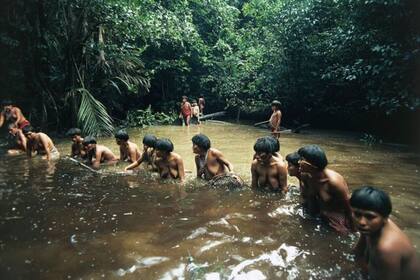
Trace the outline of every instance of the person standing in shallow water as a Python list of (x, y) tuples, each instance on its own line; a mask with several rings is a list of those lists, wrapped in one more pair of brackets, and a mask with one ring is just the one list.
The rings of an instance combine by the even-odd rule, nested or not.
[(192, 107), (190, 103), (188, 102), (188, 98), (187, 96), (183, 96), (182, 99), (181, 109), (180, 116), (187, 127), (188, 126), (189, 126), (192, 113)]
[(58, 159), (60, 155), (54, 144), (49, 136), (44, 133), (40, 132), (33, 132), (32, 126), (26, 126), (21, 130), (27, 139), (27, 146), (26, 150), (28, 157), (31, 157), (34, 152), (40, 155), (43, 155), (43, 159), (51, 160), (52, 159)]
[[(325, 153), (318, 145), (308, 145), (299, 149), (298, 153), (300, 157), (299, 164), (299, 171), (301, 175), (301, 179), (308, 190), (307, 199), (318, 202), (315, 210), (319, 208), (320, 216), (326, 224), (339, 233), (347, 233), (354, 229), (349, 201), (350, 196), (347, 184), (343, 177), (339, 173), (327, 168), (328, 161)], [(313, 215), (318, 213), (309, 213)]]
[(251, 166), (252, 184), (252, 188), (265, 188), (274, 191), (279, 191), (283, 193), (286, 193), (288, 189), (287, 182), (287, 168), (282, 159), (276, 156), (277, 150), (276, 144), (271, 136), (268, 136), (257, 139), (257, 140), (254, 146), (255, 155)]
[(135, 168), (141, 164), (143, 162), (147, 163), (147, 168), (151, 171), (157, 171), (157, 168), (155, 163), (156, 159), (156, 153), (155, 148), (157, 140), (157, 139), (154, 135), (148, 134), (144, 136), (143, 141), (143, 151), (140, 157), (136, 162), (134, 162), (125, 168), (125, 171), (131, 170)]
[(173, 143), (168, 139), (163, 138), (156, 141), (156, 157), (157, 155), (156, 164), (157, 168), (161, 178), (166, 179), (172, 178), (173, 179), (180, 179), (182, 183), (185, 179), (184, 163), (181, 156), (173, 152), (174, 148)]
[(272, 114), (269, 120), (269, 124), (273, 137), (278, 138), (280, 137), (280, 129), (282, 114), (280, 110), (281, 103), (279, 101), (275, 100), (271, 103), (272, 113)]
[(356, 259), (361, 265), (364, 271), (368, 273), (370, 279), (378, 280), (387, 279), (400, 279), (409, 280), (420, 279), (420, 267), (419, 260), (416, 255), (416, 251), (408, 238), (394, 222), (389, 217), (392, 210), (391, 200), (387, 194), (381, 190), (368, 186), (353, 191), (350, 201), (356, 226), (361, 235), (354, 249)]
[(88, 136), (84, 138), (83, 143), (84, 149), (86, 150), (87, 154), (87, 160), (88, 164), (92, 164), (93, 167), (97, 169), (99, 168), (101, 163), (114, 163), (118, 161), (118, 159), (111, 150), (107, 147), (102, 145), (98, 145), (96, 140), (93, 136)]
[(122, 161), (127, 161), (132, 163), (137, 161), (140, 157), (140, 152), (137, 145), (129, 140), (129, 136), (127, 132), (124, 130), (119, 130), (115, 135), (116, 142), (119, 147), (120, 147), (120, 158), (118, 158)]
[(200, 110), (200, 114), (201, 116), (204, 115), (205, 101), (205, 99), (203, 95), (200, 95), (198, 101), (199, 108)]

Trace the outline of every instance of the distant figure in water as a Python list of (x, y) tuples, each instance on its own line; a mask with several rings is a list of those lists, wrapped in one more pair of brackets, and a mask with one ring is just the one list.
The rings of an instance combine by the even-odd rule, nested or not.
[(143, 141), (143, 151), (140, 157), (134, 162), (125, 168), (125, 171), (131, 170), (137, 167), (143, 162), (147, 163), (147, 168), (151, 171), (157, 171), (157, 168), (155, 163), (156, 159), (156, 152), (155, 148), (157, 140), (156, 136), (149, 134), (148, 134), (144, 136)]
[(23, 153), (26, 152), (27, 141), (26, 138), (23, 133), (22, 130), (17, 128), (14, 123), (10, 123), (8, 128), (10, 136), (12, 137), (14, 141), (13, 148), (9, 149), (7, 151), (9, 155), (18, 155)]
[(85, 159), (86, 157), (86, 152), (84, 149), (83, 142), (82, 133), (80, 129), (78, 128), (72, 128), (67, 131), (66, 135), (70, 137), (73, 143), (71, 146), (71, 152), (70, 156), (73, 158), (80, 158)]
[(92, 136), (86, 136), (83, 141), (83, 145), (87, 153), (87, 158), (88, 164), (92, 164), (93, 168), (99, 169), (101, 163), (114, 163), (118, 161), (118, 159), (111, 150), (107, 147), (102, 145), (98, 145), (96, 139)]
[(192, 103), (192, 114), (191, 123), (196, 124), (200, 124), (199, 115), (200, 117), (200, 110), (198, 105), (197, 104), (196, 100), (193, 100)]
[(282, 114), (280, 110), (281, 103), (279, 101), (275, 100), (271, 103), (272, 113), (272, 114), (269, 120), (269, 124), (271, 131), (272, 135), (276, 138), (279, 138), (280, 136), (280, 126), (281, 122)]
[(205, 101), (205, 99), (203, 95), (200, 95), (198, 101), (198, 103), (200, 111), (200, 115), (204, 115)]
[(300, 155), (296, 152), (292, 152), (286, 156), (286, 160), (288, 164), (287, 168), (289, 176), (295, 177), (299, 179), (299, 184), (301, 199), (304, 210), (310, 213), (318, 213), (319, 211), (318, 207), (318, 203), (316, 199), (316, 195), (310, 191), (301, 179), (301, 176), (299, 168)]
[(27, 139), (27, 145), (26, 150), (28, 157), (32, 157), (33, 153), (35, 153), (39, 155), (43, 155), (43, 159), (51, 160), (52, 159), (58, 159), (60, 155), (54, 144), (51, 139), (47, 134), (40, 132), (33, 132), (31, 125), (23, 127), (22, 131)]
[[(316, 201), (317, 205), (314, 209), (319, 208), (320, 216), (326, 224), (339, 233), (347, 233), (354, 229), (349, 201), (350, 196), (348, 187), (346, 182), (342, 176), (336, 172), (327, 168), (328, 161), (325, 153), (318, 145), (308, 145), (299, 149), (298, 153), (300, 157), (299, 164), (299, 169), (302, 181), (306, 190), (308, 190), (307, 199), (311, 201)], [(319, 213), (310, 213), (314, 215)]]
[(182, 99), (181, 109), (180, 116), (187, 127), (188, 126), (189, 126), (192, 113), (192, 109), (191, 105), (188, 101), (188, 97), (187, 96), (183, 96)]
[(211, 141), (205, 134), (197, 134), (192, 138), (193, 148), (193, 153), (196, 153), (195, 160), (197, 173), (197, 177), (209, 181), (209, 186), (214, 187), (225, 187), (233, 189), (244, 187), (244, 181), (237, 175), (233, 173), (233, 166), (225, 157), (222, 152), (214, 148), (211, 148)]
[(392, 205), (389, 196), (383, 191), (373, 187), (366, 186), (354, 191), (351, 197), (350, 202), (353, 212), (353, 217), (356, 226), (361, 235), (354, 249), (356, 259), (362, 266), (364, 271), (368, 273), (370, 279), (405, 279), (409, 280), (420, 279), (420, 268), (419, 261), (416, 255), (416, 251), (409, 239), (393, 221), (389, 217), (392, 210)]
[(173, 152), (174, 148), (173, 143), (168, 139), (163, 138), (157, 140), (155, 150), (156, 148), (156, 157), (157, 155), (156, 164), (160, 177), (166, 179), (166, 178), (179, 179), (183, 182), (185, 178), (184, 164), (181, 156)]
[(10, 100), (3, 100), (2, 105), (3, 109), (0, 113), (0, 128), (5, 124), (8, 126), (9, 132), (12, 135), (16, 138), (16, 143), (18, 147), (17, 149), (12, 149), (7, 152), (10, 154), (17, 154), (21, 151), (26, 149), (26, 139), (23, 134), (22, 130), (25, 126), (29, 126), (30, 122), (25, 118), (19, 107), (13, 106), (13, 102)]
[(287, 182), (287, 169), (286, 165), (281, 158), (276, 157), (276, 142), (273, 141), (273, 137), (269, 136), (258, 138), (254, 146), (255, 156), (251, 166), (252, 182), (252, 188), (259, 188), (268, 189), (274, 191), (279, 191), (283, 193), (286, 193), (288, 189)]
[(141, 154), (139, 149), (137, 145), (129, 140), (129, 136), (127, 132), (124, 130), (120, 130), (115, 133), (115, 137), (117, 145), (119, 145), (120, 149), (120, 158), (118, 158), (122, 161), (127, 161), (133, 163), (137, 161), (140, 157)]

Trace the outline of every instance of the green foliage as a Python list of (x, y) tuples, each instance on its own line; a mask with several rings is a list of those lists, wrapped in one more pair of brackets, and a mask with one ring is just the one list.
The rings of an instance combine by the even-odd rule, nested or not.
[(139, 109), (137, 110), (129, 111), (126, 118), (123, 122), (123, 125), (127, 127), (142, 127), (154, 125), (158, 124), (162, 125), (167, 124), (173, 124), (178, 117), (176, 113), (172, 112), (169, 115), (161, 112), (153, 112), (150, 106), (144, 110)]

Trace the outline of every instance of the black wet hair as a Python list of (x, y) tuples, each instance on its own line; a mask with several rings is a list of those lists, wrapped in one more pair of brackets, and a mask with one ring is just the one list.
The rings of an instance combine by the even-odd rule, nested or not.
[(323, 149), (322, 149), (317, 145), (307, 145), (305, 146), (300, 148), (298, 151), (299, 156), (318, 168), (322, 170), (328, 165), (328, 161), (325, 153)]
[(274, 137), (270, 136), (266, 136), (270, 138), (268, 139), (271, 140), (273, 145), (274, 151), (275, 152), (279, 152), (280, 150), (280, 143), (278, 139)]
[(157, 140), (157, 137), (151, 134), (146, 134), (143, 138), (143, 144), (144, 144), (150, 147), (155, 148)]
[(127, 132), (124, 130), (120, 130), (115, 133), (115, 138), (120, 140), (127, 141), (129, 140), (129, 136)]
[(278, 110), (279, 108), (280, 110), (281, 104), (282, 103), (276, 100), (274, 100), (273, 102), (272, 100), (271, 106), (275, 106)]
[(259, 152), (263, 152), (273, 154), (276, 152), (276, 148), (277, 148), (273, 140), (272, 141), (273, 137), (269, 136), (265, 136), (257, 139), (254, 145), (254, 151), (258, 153)]
[(67, 131), (66, 135), (69, 136), (71, 136), (72, 137), (76, 135), (81, 136), (81, 132), (82, 133), (80, 129), (78, 128), (71, 128)]
[(22, 128), (22, 130), (23, 134), (27, 134), (33, 132), (33, 127), (29, 125), (28, 125)]
[(198, 147), (207, 151), (211, 146), (211, 142), (209, 138), (206, 135), (202, 134), (198, 134), (194, 136), (193, 135), (192, 140), (193, 144), (197, 145)]
[(295, 152), (288, 154), (286, 157), (286, 161), (290, 164), (296, 166), (300, 165), (299, 164), (298, 161), (299, 163), (300, 158), (299, 154), (296, 152)]
[(85, 137), (82, 143), (85, 147), (86, 146), (90, 144), (97, 144), (97, 142), (95, 138), (96, 137), (90, 136), (86, 136), (88, 137)]
[(12, 100), (8, 99), (4, 99), (2, 102), (2, 106), (5, 107), (3, 106), (8, 106), (13, 105), (13, 104)]
[(174, 146), (170, 139), (164, 138), (156, 140), (156, 144), (155, 149), (158, 150), (170, 153), (171, 152), (174, 150)]
[(204, 98), (204, 95), (201, 94), (199, 97), (202, 98)]
[(182, 96), (182, 99), (186, 99), (188, 102), (188, 97), (186, 96)]
[(353, 192), (350, 201), (350, 205), (355, 208), (359, 208), (360, 209), (373, 211), (378, 213), (384, 217), (388, 217), (392, 211), (392, 204), (389, 195), (385, 192), (377, 188), (370, 186), (363, 186)]

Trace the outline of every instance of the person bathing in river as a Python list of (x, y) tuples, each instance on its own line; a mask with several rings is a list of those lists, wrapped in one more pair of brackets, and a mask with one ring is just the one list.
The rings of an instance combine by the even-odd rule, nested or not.
[(188, 126), (189, 126), (192, 113), (192, 109), (191, 105), (188, 101), (188, 97), (187, 96), (183, 96), (182, 99), (181, 109), (180, 116), (187, 127)]
[(66, 135), (70, 137), (73, 143), (71, 147), (71, 152), (70, 156), (73, 158), (80, 158), (85, 159), (86, 157), (86, 152), (83, 145), (83, 140), (81, 130), (78, 128), (72, 128), (67, 131)]
[(157, 140), (156, 136), (149, 134), (148, 134), (144, 136), (143, 141), (143, 151), (141, 155), (137, 160), (125, 168), (125, 171), (131, 170), (137, 167), (143, 162), (147, 163), (147, 168), (151, 171), (157, 171), (157, 168), (155, 163), (156, 159), (156, 153), (155, 148)]
[(14, 136), (15, 136), (18, 149), (12, 149), (7, 152), (10, 154), (16, 154), (20, 153), (20, 150), (26, 150), (26, 139), (22, 132), (22, 128), (31, 124), (24, 116), (19, 107), (13, 106), (13, 102), (10, 100), (4, 100), (2, 103), (4, 109), (0, 113), (0, 126), (1, 128), (4, 124), (8, 125), (9, 133)]
[[(314, 210), (319, 209), (322, 220), (333, 229), (340, 233), (347, 233), (354, 229), (349, 201), (349, 190), (346, 182), (340, 174), (332, 170), (327, 168), (328, 161), (325, 153), (318, 145), (308, 145), (299, 149), (298, 153), (300, 157), (299, 164), (299, 170), (302, 181), (305, 187), (305, 190), (308, 201), (316, 201), (316, 207), (311, 208)], [(318, 213), (309, 213), (313, 215)]]
[(280, 126), (281, 122), (282, 114), (280, 110), (281, 103), (279, 101), (275, 100), (271, 103), (272, 113), (272, 114), (269, 120), (269, 124), (273, 137), (278, 138), (280, 137)]
[(299, 170), (299, 166), (300, 156), (296, 151), (287, 155), (286, 158), (287, 164), (287, 168), (289, 176), (296, 177), (299, 181), (299, 186), (302, 204), (305, 211), (311, 213), (316, 213), (320, 210), (316, 208), (318, 203), (316, 200), (316, 195), (310, 193), (310, 192), (301, 179), (301, 175)]
[(120, 149), (120, 158), (118, 158), (122, 161), (127, 161), (133, 163), (137, 161), (140, 157), (141, 154), (139, 149), (137, 145), (129, 140), (129, 136), (127, 132), (124, 130), (120, 130), (115, 133), (115, 137), (117, 145), (119, 145)]
[(101, 163), (114, 163), (118, 161), (118, 159), (111, 150), (107, 147), (102, 145), (98, 145), (96, 140), (95, 138), (91, 136), (86, 136), (83, 141), (83, 145), (87, 153), (87, 158), (88, 164), (92, 164), (93, 168), (99, 169)]
[(8, 149), (7, 153), (10, 155), (18, 155), (23, 153), (26, 152), (27, 141), (26, 138), (23, 133), (22, 130), (17, 128), (14, 123), (10, 123), (8, 128), (10, 136), (12, 137), (14, 141), (12, 149)]
[(356, 260), (362, 267), (365, 273), (369, 274), (369, 279), (420, 279), (420, 266), (419, 261), (416, 255), (416, 251), (409, 239), (393, 221), (389, 217), (392, 210), (392, 205), (389, 196), (383, 191), (373, 187), (365, 186), (354, 191), (350, 200), (350, 204), (352, 208), (353, 218), (356, 226), (361, 235), (354, 249)]
[(185, 179), (184, 163), (181, 156), (173, 152), (174, 148), (173, 143), (168, 139), (165, 138), (156, 140), (156, 165), (161, 178), (167, 179), (165, 178), (180, 179), (182, 183)]
[(28, 157), (32, 157), (33, 153), (40, 154), (38, 155), (43, 155), (43, 159), (51, 160), (52, 159), (58, 159), (60, 155), (53, 142), (47, 134), (41, 132), (35, 133), (32, 128), (30, 125), (23, 127), (22, 132), (27, 139), (26, 150)]
[(283, 160), (275, 156), (277, 148), (276, 145), (271, 136), (266, 136), (258, 139), (257, 140), (254, 146), (255, 156), (251, 166), (252, 184), (252, 188), (265, 188), (274, 191), (279, 191), (285, 194), (288, 190), (287, 181), (287, 168)]
[(199, 115), (200, 117), (200, 111), (199, 106), (198, 106), (196, 101), (194, 99), (192, 102), (192, 115), (191, 122), (194, 124), (200, 124)]

